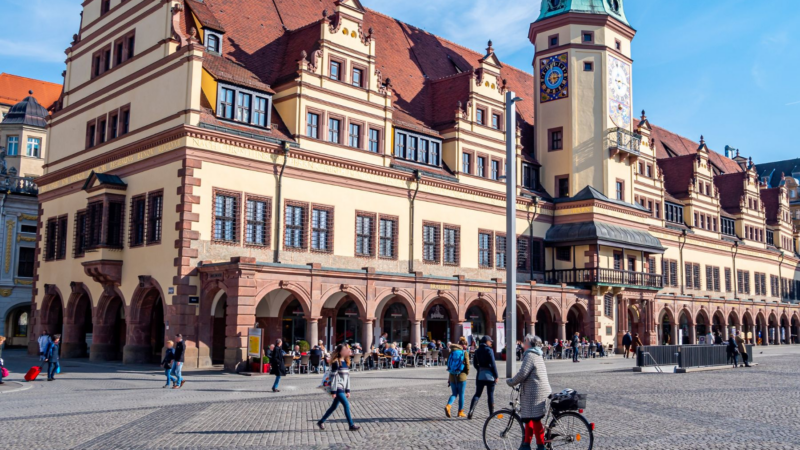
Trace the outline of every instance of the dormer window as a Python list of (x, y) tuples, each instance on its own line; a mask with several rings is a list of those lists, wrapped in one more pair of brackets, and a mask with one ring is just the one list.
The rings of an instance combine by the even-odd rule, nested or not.
[(209, 30), (205, 30), (205, 46), (207, 51), (212, 53), (221, 54), (221, 45), (222, 39), (221, 35), (215, 32)]
[(218, 93), (217, 117), (248, 125), (269, 128), (270, 124), (272, 100), (271, 95), (231, 85), (227, 85), (220, 83)]

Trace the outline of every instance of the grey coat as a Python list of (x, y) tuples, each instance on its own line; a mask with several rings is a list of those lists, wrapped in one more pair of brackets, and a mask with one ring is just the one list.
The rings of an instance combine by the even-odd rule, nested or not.
[(544, 416), (546, 412), (546, 400), (552, 391), (549, 382), (544, 360), (542, 356), (535, 353), (531, 350), (527, 350), (524, 354), (521, 367), (518, 373), (511, 379), (507, 380), (507, 385), (512, 386), (521, 385), (520, 394), (520, 417), (530, 419), (540, 418)]

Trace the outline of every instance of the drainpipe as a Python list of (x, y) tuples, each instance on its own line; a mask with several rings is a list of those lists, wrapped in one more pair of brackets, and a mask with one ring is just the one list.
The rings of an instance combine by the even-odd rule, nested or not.
[(275, 263), (280, 263), (279, 259), (281, 242), (281, 214), (282, 208), (281, 204), (282, 200), (282, 180), (285, 168), (288, 160), (288, 156), (290, 151), (289, 142), (284, 141), (283, 146), (284, 157), (277, 181), (276, 194), (275, 223), (276, 225), (273, 261)]
[(683, 243), (679, 243), (679, 257), (680, 263), (678, 269), (680, 275), (681, 285), (681, 295), (685, 295), (685, 269), (683, 261), (683, 249), (686, 243), (687, 238), (687, 234), (686, 230), (682, 230)]
[(736, 257), (738, 253), (738, 247), (740, 242), (736, 241), (733, 247), (733, 265), (732, 282), (733, 286), (734, 300), (738, 300), (738, 277), (736, 267)]
[[(536, 216), (538, 212), (539, 201), (539, 197), (534, 195), (532, 198), (532, 203), (534, 207), (534, 212), (529, 225), (529, 233), (530, 239), (529, 244), (532, 248), (533, 244), (534, 235), (533, 226), (534, 221), (535, 223)], [(530, 280), (534, 280), (533, 260), (529, 261)], [(544, 251), (544, 245), (542, 245), (542, 251)], [(529, 249), (529, 254), (531, 254), (530, 251), (532, 249)], [(544, 266), (543, 269), (547, 269)]]
[(409, 274), (414, 272), (414, 259), (413, 253), (414, 247), (415, 227), (414, 223), (415, 217), (415, 201), (419, 188), (421, 178), (421, 174), (419, 170), (414, 170), (414, 178), (416, 185), (413, 195), (410, 201), (410, 231), (409, 254)]

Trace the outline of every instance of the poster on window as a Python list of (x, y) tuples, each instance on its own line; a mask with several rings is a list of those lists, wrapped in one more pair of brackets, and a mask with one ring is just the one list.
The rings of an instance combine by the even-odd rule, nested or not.
[(248, 328), (248, 357), (261, 357), (262, 341), (262, 329), (258, 328)]
[(464, 336), (467, 340), (469, 343), (472, 335), (472, 324), (469, 322), (467, 322), (462, 324), (462, 336)]
[(505, 325), (502, 321), (496, 324), (496, 331), (495, 350), (499, 352), (506, 346)]
[(701, 345), (706, 345), (706, 337), (704, 336), (699, 336), (698, 339), (698, 344)]

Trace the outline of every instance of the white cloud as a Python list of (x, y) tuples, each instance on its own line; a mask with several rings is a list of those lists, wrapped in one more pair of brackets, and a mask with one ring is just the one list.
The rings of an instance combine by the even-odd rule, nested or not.
[(795, 102), (786, 103), (785, 106), (787, 106), (800, 105), (800, 101), (793, 101)]

